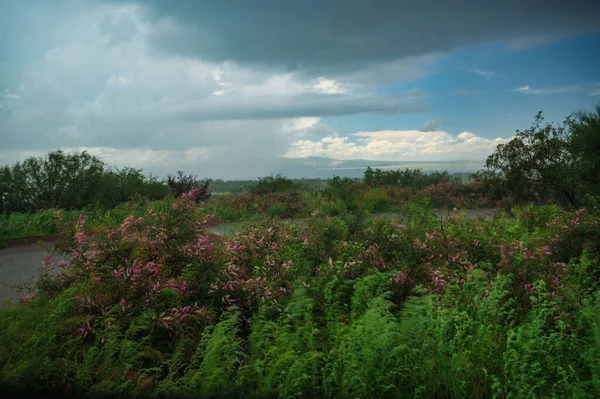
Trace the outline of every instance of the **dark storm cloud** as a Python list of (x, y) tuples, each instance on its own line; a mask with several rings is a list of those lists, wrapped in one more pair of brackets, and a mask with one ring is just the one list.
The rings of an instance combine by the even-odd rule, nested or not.
[(560, 35), (596, 30), (600, 25), (600, 2), (587, 0), (560, 1), (556, 0), (506, 0), (502, 1), (442, 0), (434, 1), (352, 0), (334, 1), (312, 0), (293, 1), (243, 0), (182, 0), (178, 1), (156, 0), (144, 0), (137, 3), (144, 6), (150, 19), (158, 23), (158, 28), (151, 33), (151, 43), (161, 52), (195, 56), (214, 61), (230, 60), (244, 64), (257, 64), (274, 66), (285, 70), (296, 69), (310, 73), (359, 69), (371, 65), (402, 58), (435, 52), (445, 52), (459, 47), (492, 41), (513, 39), (551, 34)]
[(316, 117), (350, 115), (364, 113), (397, 114), (420, 112), (430, 109), (427, 103), (405, 102), (404, 96), (354, 96), (323, 94), (302, 94), (291, 97), (287, 96), (273, 96), (261, 99), (260, 104), (250, 97), (243, 100), (222, 98), (205, 105), (190, 103), (165, 111), (175, 119), (195, 121), (211, 120), (260, 119), (293, 118), (292, 117), (308, 115)]

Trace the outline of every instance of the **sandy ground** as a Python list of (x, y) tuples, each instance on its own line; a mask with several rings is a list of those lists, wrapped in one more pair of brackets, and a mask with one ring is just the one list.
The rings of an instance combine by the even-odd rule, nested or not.
[[(49, 251), (52, 251), (52, 242), (40, 242), (36, 243), (27, 243), (15, 245), (4, 249), (0, 249), (0, 282), (10, 283), (8, 284), (23, 283), (34, 278), (42, 271), (43, 267), (42, 263)], [(227, 234), (236, 230), (244, 223), (231, 222), (219, 225), (208, 229), (210, 231)], [(18, 299), (22, 295), (11, 288), (0, 284), (0, 303), (10, 298)], [(496, 212), (492, 209), (474, 209), (462, 211), (469, 217), (490, 217)], [(398, 215), (391, 213), (375, 215), (379, 218), (392, 218)], [(448, 216), (448, 213), (440, 212), (436, 213), (442, 218)], [(56, 258), (56, 262), (60, 261), (60, 258)], [(453, 213), (454, 212), (450, 212), (450, 217)]]

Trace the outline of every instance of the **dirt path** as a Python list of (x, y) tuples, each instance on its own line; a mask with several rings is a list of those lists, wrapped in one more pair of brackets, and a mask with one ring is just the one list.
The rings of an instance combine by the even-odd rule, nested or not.
[[(52, 248), (52, 241), (31, 243), (24, 239), (24, 242), (0, 250), (0, 282), (6, 282), (12, 284), (25, 282), (37, 276), (42, 270), (42, 263), (48, 253)], [(240, 229), (246, 223), (240, 222), (229, 222), (208, 228), (209, 231), (224, 234), (228, 234)], [(493, 209), (472, 209), (463, 211), (469, 217), (490, 217), (497, 211)], [(8, 287), (0, 285), (0, 302), (10, 298), (19, 298), (20, 294)], [(376, 218), (392, 218), (398, 215), (394, 213), (383, 213), (373, 216)], [(442, 218), (449, 215), (438, 210), (437, 215)], [(454, 212), (450, 212), (451, 217)]]
[[(52, 249), (52, 243), (44, 242), (46, 243), (30, 243), (12, 246), (4, 249), (0, 249), (0, 281), (12, 284), (23, 283), (34, 278), (39, 274), (43, 267), (42, 261), (44, 261), (48, 251)], [(9, 298), (17, 298), (21, 295), (11, 288), (0, 284), (0, 303)]]

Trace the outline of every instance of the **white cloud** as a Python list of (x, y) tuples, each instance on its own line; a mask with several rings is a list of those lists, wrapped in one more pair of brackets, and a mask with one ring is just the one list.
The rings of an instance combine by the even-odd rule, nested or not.
[(467, 71), (477, 74), (486, 78), (487, 81), (489, 82), (493, 77), (498, 76), (498, 73), (491, 71), (482, 70), (478, 69), (467, 69)]
[(582, 83), (569, 85), (535, 89), (528, 85), (521, 86), (512, 90), (513, 92), (520, 93), (538, 95), (550, 95), (574, 92), (591, 91), (590, 95), (594, 95), (599, 91), (593, 91), (600, 86), (600, 82), (592, 82), (590, 83)]
[(345, 87), (338, 83), (334, 80), (321, 77), (319, 78), (317, 83), (314, 87), (317, 91), (324, 92), (328, 94), (346, 94), (349, 90)]
[(2, 96), (3, 98), (10, 99), (18, 99), (20, 96), (16, 93), (10, 90), (6, 89), (5, 89), (4, 93)]
[(524, 85), (526, 86), (522, 86), (515, 89), (512, 91), (519, 92), (528, 92), (532, 91), (529, 85)]
[(290, 158), (297, 158), (311, 156), (328, 157), (341, 160), (362, 159), (388, 161), (440, 161), (463, 160), (479, 160), (484, 159), (494, 151), (497, 145), (510, 139), (500, 138), (491, 139), (478, 136), (470, 132), (463, 132), (455, 136), (443, 131), (430, 132), (426, 133), (414, 130), (400, 131), (386, 131), (360, 132), (351, 136), (365, 139), (352, 141), (352, 137), (329, 136), (317, 141), (305, 140), (299, 140), (295, 142), (284, 156)]
[(225, 91), (226, 88), (231, 86), (231, 83), (225, 82), (223, 81), (222, 76), (223, 71), (219, 68), (217, 68), (213, 73), (213, 79), (215, 82), (221, 89), (217, 90), (215, 90), (212, 94), (216, 96), (220, 96), (225, 94), (226, 90)]
[(294, 118), (284, 125), (284, 131), (291, 132), (305, 131), (305, 130), (309, 129), (314, 126), (320, 122), (320, 118), (314, 117), (303, 117), (299, 118)]
[(478, 137), (474, 133), (468, 132), (462, 132), (464, 133), (460, 133), (457, 137), (457, 139), (463, 141)]

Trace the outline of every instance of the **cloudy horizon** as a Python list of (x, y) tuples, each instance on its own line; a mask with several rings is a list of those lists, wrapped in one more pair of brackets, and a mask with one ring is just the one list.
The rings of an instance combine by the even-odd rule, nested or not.
[(486, 2), (476, 6), (466, 1), (374, 2), (292, 1), (278, 4), (268, 1), (174, 1), (58, 0), (54, 2), (2, 0), (0, 10), (0, 165), (60, 148), (69, 151), (86, 150), (115, 166), (134, 166), (161, 173), (181, 169), (205, 176), (253, 177), (279, 172), (283, 161), (315, 156), (342, 161), (357, 159), (403, 163), (414, 162), (482, 161), (519, 129), (528, 128), (539, 110), (550, 121), (560, 121), (576, 110), (590, 110), (600, 102), (600, 5), (587, 1), (520, 1)]

